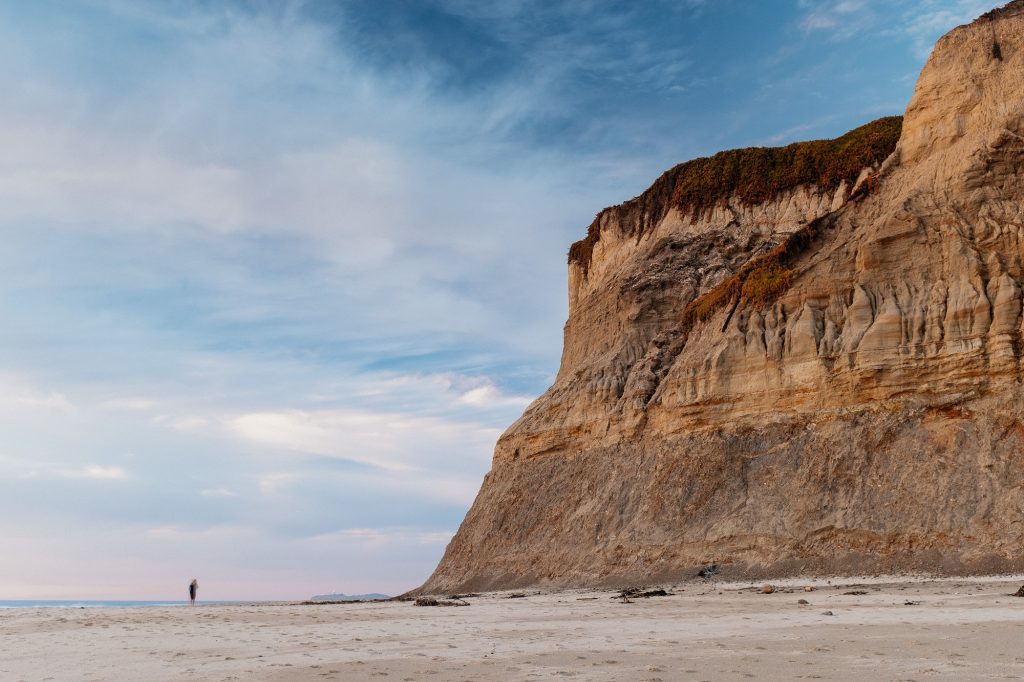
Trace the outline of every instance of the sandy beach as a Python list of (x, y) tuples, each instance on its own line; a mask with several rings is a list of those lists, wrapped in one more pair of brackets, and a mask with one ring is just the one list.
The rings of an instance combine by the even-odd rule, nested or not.
[(466, 607), (418, 607), (409, 602), (306, 605), (290, 603), (121, 609), (13, 609), (0, 611), (0, 680), (274, 680), (513, 680), (573, 678), (588, 680), (684, 680), (807, 679), (944, 680), (1019, 678), (1024, 675), (1024, 599), (1012, 597), (1024, 578), (946, 580), (825, 580), (775, 583), (775, 593), (761, 594), (760, 585), (696, 583), (665, 587), (672, 595), (623, 602), (610, 591), (527, 592), (522, 599), (501, 592), (468, 598)]

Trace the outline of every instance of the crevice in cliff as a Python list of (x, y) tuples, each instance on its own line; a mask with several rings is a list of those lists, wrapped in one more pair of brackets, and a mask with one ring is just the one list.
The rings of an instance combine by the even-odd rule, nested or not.
[(620, 406), (642, 412), (636, 427), (641, 431), (646, 423), (646, 409), (658, 390), (675, 360), (683, 351), (695, 326), (710, 319), (717, 313), (732, 304), (722, 328), (723, 333), (736, 310), (742, 307), (762, 308), (771, 304), (790, 286), (796, 274), (795, 260), (811, 248), (819, 234), (834, 218), (834, 213), (829, 213), (800, 229), (772, 250), (747, 262), (733, 275), (709, 291), (693, 300), (684, 308), (677, 326), (671, 334), (654, 342), (643, 361), (634, 366), (627, 381)]
[[(797, 261), (815, 251), (824, 233), (835, 226), (838, 215), (850, 205), (857, 204), (879, 189), (881, 176), (892, 170), (891, 166), (872, 174), (858, 185), (844, 204), (805, 225), (768, 252), (750, 259), (732, 275), (710, 290), (695, 298), (685, 306), (674, 330), (667, 336), (652, 344), (644, 359), (633, 366), (625, 382), (617, 410), (632, 409), (637, 416), (636, 432), (643, 431), (647, 421), (646, 411), (676, 359), (684, 350), (695, 327), (711, 319), (722, 310), (729, 309), (719, 333), (725, 333), (737, 310), (763, 310), (769, 307), (788, 290), (798, 275)], [(788, 319), (787, 310), (777, 310), (777, 337), (768, 339), (770, 331), (766, 328), (763, 342), (768, 355), (780, 360), (786, 343)], [(815, 337), (815, 348), (821, 339)]]

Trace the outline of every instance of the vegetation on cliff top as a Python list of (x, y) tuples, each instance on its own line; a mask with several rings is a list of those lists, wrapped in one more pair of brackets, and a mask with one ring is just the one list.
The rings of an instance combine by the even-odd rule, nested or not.
[(639, 236), (657, 224), (672, 206), (695, 218), (734, 197), (747, 206), (762, 203), (802, 185), (815, 185), (826, 191), (835, 191), (845, 180), (850, 186), (855, 182), (862, 169), (882, 161), (893, 151), (901, 133), (902, 116), (893, 116), (879, 119), (855, 129), (836, 139), (793, 143), (784, 147), (755, 147), (727, 151), (683, 163), (666, 172), (643, 194), (621, 205), (601, 211), (590, 226), (586, 238), (571, 245), (568, 262), (578, 264), (587, 272), (595, 244), (599, 241), (603, 218), (614, 217), (626, 234)]
[(784, 147), (772, 148), (760, 147), (726, 151), (687, 163), (676, 184), (672, 199), (675, 206), (698, 215), (734, 195), (746, 206), (762, 203), (801, 185), (815, 185), (827, 191), (835, 191), (844, 180), (851, 186), (863, 169), (887, 157), (894, 149), (901, 131), (903, 117), (887, 117), (855, 129), (836, 139), (794, 143)]
[(991, 10), (978, 17), (973, 23), (978, 23), (995, 21), (1005, 17), (1015, 16), (1024, 13), (1024, 0), (1013, 0), (1005, 5)]

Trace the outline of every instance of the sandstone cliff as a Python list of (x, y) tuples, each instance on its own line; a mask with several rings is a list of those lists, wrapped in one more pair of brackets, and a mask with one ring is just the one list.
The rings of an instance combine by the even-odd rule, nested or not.
[(879, 121), (836, 141), (772, 150), (742, 150), (678, 166), (637, 199), (601, 213), (569, 258), (570, 309), (560, 370), (554, 385), (502, 436), (478, 497), (424, 591), (501, 588), (534, 584), (606, 584), (689, 577), (703, 564), (716, 563), (733, 575), (921, 570), (961, 573), (1024, 568), (1024, 393), (1021, 389), (1024, 193), (1024, 0), (1018, 0), (942, 37), (924, 68), (901, 125), (898, 118)]

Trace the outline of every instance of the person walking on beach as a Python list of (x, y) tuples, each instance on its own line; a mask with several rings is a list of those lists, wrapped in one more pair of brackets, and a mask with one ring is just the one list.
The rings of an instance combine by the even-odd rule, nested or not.
[(198, 581), (194, 578), (191, 582), (189, 586), (189, 592), (190, 602), (193, 607), (196, 601), (198, 588)]

